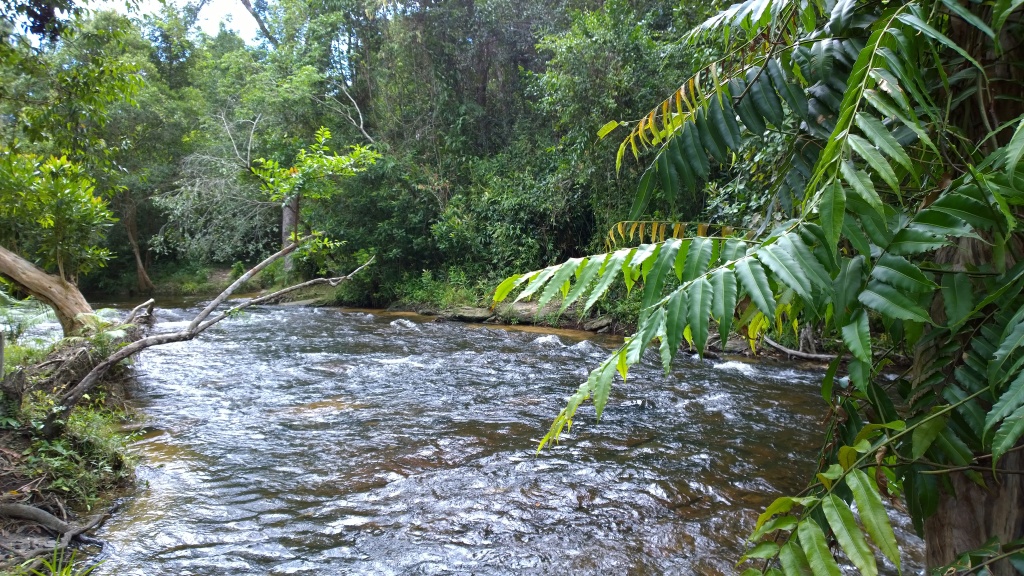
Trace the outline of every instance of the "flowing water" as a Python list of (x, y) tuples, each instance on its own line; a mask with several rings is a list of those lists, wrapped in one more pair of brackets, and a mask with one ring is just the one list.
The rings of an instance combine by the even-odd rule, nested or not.
[[(587, 403), (560, 444), (537, 455), (536, 444), (567, 397), (615, 343), (589, 339), (586, 333), (515, 331), (362, 311), (263, 308), (216, 326), (195, 341), (148, 349), (137, 360), (140, 388), (135, 399), (151, 430), (140, 442), (139, 489), (97, 536), (110, 543), (97, 575), (190, 574), (731, 574), (757, 515), (777, 494), (797, 492), (809, 474), (825, 409), (817, 388), (818, 374), (785, 367), (679, 358), (669, 376), (662, 374), (655, 350), (614, 389), (603, 419), (595, 423), (593, 406)], [(159, 310), (157, 330), (181, 329), (196, 309)], [(896, 530), (909, 539), (903, 520)]]

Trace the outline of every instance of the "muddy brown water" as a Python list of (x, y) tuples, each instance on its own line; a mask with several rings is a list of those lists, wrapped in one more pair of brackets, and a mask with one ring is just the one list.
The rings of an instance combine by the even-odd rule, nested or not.
[[(215, 327), (195, 341), (148, 349), (138, 359), (139, 387), (135, 403), (153, 431), (137, 442), (139, 488), (97, 535), (109, 543), (96, 575), (382, 574), (731, 574), (758, 513), (777, 495), (796, 493), (810, 474), (824, 410), (815, 372), (790, 367), (680, 358), (666, 377), (653, 349), (625, 383), (617, 383), (602, 421), (595, 422), (593, 405), (586, 404), (560, 444), (537, 455), (536, 444), (567, 397), (616, 343), (571, 330), (552, 333), (483, 327), (362, 311), (279, 307), (259, 309)], [(157, 330), (181, 329), (197, 309), (159, 309)], [(920, 543), (909, 534), (906, 519), (896, 517), (897, 531), (909, 550), (909, 574), (919, 570)]]

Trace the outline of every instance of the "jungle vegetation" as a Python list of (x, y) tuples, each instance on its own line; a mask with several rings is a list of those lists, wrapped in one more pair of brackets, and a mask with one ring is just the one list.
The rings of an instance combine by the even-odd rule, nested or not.
[(612, 384), (655, 342), (667, 366), (684, 346), (701, 354), (712, 339), (739, 332), (755, 347), (765, 334), (835, 342), (839, 352), (821, 384), (829, 418), (818, 465), (803, 492), (779, 498), (760, 516), (743, 566), (750, 574), (839, 574), (837, 554), (866, 574), (878, 573), (879, 560), (900, 567), (900, 555), (883, 501), (903, 502), (928, 545), (928, 564), (940, 572), (1011, 573), (1024, 564), (1024, 466), (1019, 441), (1024, 429), (1024, 277), (1020, 225), (1024, 190), (1024, 19), (1021, 0), (748, 0), (731, 6), (667, 1), (477, 0), (410, 2), (278, 0), (247, 5), (263, 36), (251, 45), (226, 28), (211, 37), (195, 28), (202, 2), (129, 17), (63, 0), (51, 4), (4, 2), (0, 62), (0, 270), (10, 289), (51, 304), (68, 335), (91, 309), (80, 292), (152, 291), (154, 271), (261, 261), (297, 238), (313, 239), (278, 274), (291, 279), (340, 273), (375, 257), (376, 264), (337, 295), (343, 301), (385, 305), (432, 281), (498, 286), (493, 300), (532, 298), (586, 311), (610, 292), (638, 308), (638, 330), (578, 388), (541, 444), (556, 441), (585, 399), (593, 400), (600, 418)]

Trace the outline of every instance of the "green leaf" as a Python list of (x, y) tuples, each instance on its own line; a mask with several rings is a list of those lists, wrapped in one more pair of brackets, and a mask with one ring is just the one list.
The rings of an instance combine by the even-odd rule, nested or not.
[(1024, 432), (1024, 406), (1022, 406), (1005, 419), (993, 437), (992, 446), (992, 453), (994, 462), (998, 461), (1001, 456), (1014, 447)]
[(858, 469), (853, 469), (847, 476), (846, 481), (856, 501), (860, 518), (868, 534), (885, 557), (889, 559), (900, 570), (901, 565), (899, 551), (890, 522), (877, 489), (866, 474)]
[(892, 254), (903, 255), (913, 255), (933, 250), (950, 244), (942, 237), (916, 227), (911, 225), (898, 231), (893, 237), (886, 249)]
[(886, 253), (880, 257), (871, 273), (871, 277), (880, 280), (900, 289), (912, 292), (931, 292), (937, 288), (936, 284), (926, 277), (921, 270), (904, 258)]
[(710, 164), (699, 134), (698, 129), (693, 123), (687, 123), (680, 132), (680, 138), (686, 138), (681, 142), (684, 159), (688, 161), (695, 175), (702, 179), (707, 179), (710, 172)]
[(802, 118), (806, 117), (808, 113), (808, 105), (806, 97), (802, 88), (786, 79), (782, 69), (777, 60), (773, 58), (767, 62), (767, 69), (771, 80), (776, 90), (786, 101), (791, 110), (797, 117)]
[(962, 272), (944, 274), (942, 278), (942, 291), (947, 319), (947, 325), (957, 325), (971, 314), (974, 303), (974, 289), (968, 275)]
[[(1005, 153), (1004, 166), (1007, 173), (1012, 174), (1016, 171), (1018, 165), (1022, 157), (1024, 157), (1024, 120), (1021, 120), (1013, 136), (1010, 141), (1004, 149)], [(1018, 0), (1018, 4), (1024, 3), (1024, 0)], [(956, 0), (947, 0), (951, 2)]]
[(569, 281), (583, 262), (583, 258), (573, 258), (563, 263), (553, 275), (546, 288), (537, 302), (538, 310), (543, 309), (546, 304), (557, 294), (565, 282)]
[[(751, 559), (769, 559), (773, 558), (778, 554), (780, 547), (776, 542), (761, 542), (752, 549), (743, 555), (740, 559), (741, 562)], [(760, 575), (760, 571), (755, 572)]]
[(529, 298), (548, 282), (555, 273), (560, 269), (561, 265), (556, 265), (545, 268), (535, 275), (532, 275), (526, 289), (519, 294), (515, 300), (517, 302)]
[(992, 29), (979, 18), (961, 5), (957, 0), (942, 0), (944, 6), (954, 14), (958, 16), (966, 22), (973, 26), (983, 33), (991, 39), (995, 40), (995, 34)]
[(767, 534), (778, 530), (791, 531), (798, 525), (798, 519), (790, 515), (784, 515), (772, 519), (766, 522), (762, 525), (753, 533), (748, 537), (748, 541), (755, 542)]
[(710, 280), (714, 296), (711, 313), (718, 323), (720, 336), (723, 348), (727, 342), (737, 302), (737, 286), (734, 272), (720, 267), (712, 273)]
[(682, 277), (682, 282), (688, 282), (706, 273), (709, 264), (711, 259), (713, 244), (712, 239), (701, 237), (696, 237), (691, 240), (684, 265)]
[(501, 284), (499, 284), (495, 291), (493, 302), (498, 303), (502, 302), (508, 295), (514, 287), (518, 285), (523, 275), (519, 274), (508, 277)]
[[(629, 220), (638, 220), (646, 208), (654, 191), (654, 183), (653, 176), (658, 170), (658, 163), (655, 163), (645, 171), (640, 180), (636, 193), (634, 197), (634, 201), (630, 210)], [(664, 160), (664, 154), (658, 158)]]
[(694, 124), (698, 129), (701, 141), (706, 149), (718, 164), (722, 164), (727, 161), (726, 152), (720, 146), (719, 140), (714, 133), (714, 129), (708, 125), (708, 121), (703, 108), (698, 108), (694, 117)]
[(781, 548), (779, 555), (779, 559), (786, 576), (813, 576), (811, 569), (806, 556), (803, 550), (793, 538)]
[(688, 318), (695, 346), (699, 355), (703, 356), (709, 332), (709, 320), (713, 297), (713, 292), (711, 284), (706, 278), (701, 277), (690, 284), (687, 290), (687, 297), (689, 309)]
[(600, 128), (596, 135), (600, 139), (602, 139), (621, 124), (617, 121), (613, 120), (608, 122)]
[(816, 522), (809, 518), (803, 520), (798, 526), (799, 540), (814, 576), (843, 576), (830, 551), (822, 531)]
[(860, 571), (862, 575), (870, 576), (878, 574), (877, 566), (874, 555), (854, 518), (852, 511), (846, 503), (833, 494), (822, 499), (822, 510), (839, 544), (848, 557)]
[(835, 180), (829, 185), (825, 186), (822, 190), (819, 206), (820, 222), (822, 228), (828, 241), (828, 250), (835, 255), (837, 244), (842, 232), (846, 200), (845, 191), (839, 181)]
[(858, 300), (866, 306), (875, 310), (888, 317), (897, 319), (908, 320), (931, 324), (931, 320), (926, 311), (894, 287), (876, 280), (871, 280), (868, 284), (867, 288), (858, 296)]
[(917, 172), (910, 158), (893, 136), (877, 118), (859, 111), (855, 117), (855, 122), (872, 144), (907, 170), (910, 174), (916, 174)]
[(1000, 395), (998, 400), (986, 416), (984, 429), (986, 434), (997, 424), (1011, 415), (1024, 405), (1024, 372), (1020, 372), (1017, 376), (1010, 384), (1007, 390)]
[(929, 206), (928, 210), (933, 210), (943, 212), (969, 223), (976, 228), (993, 229), (996, 224), (995, 215), (988, 204), (970, 196), (966, 193), (979, 191), (974, 184), (959, 188), (962, 193), (955, 193), (945, 194)]
[(599, 420), (606, 405), (615, 371), (615, 364), (609, 361), (605, 361), (596, 369), (591, 372), (588, 379), (588, 385), (592, 395), (592, 399), (596, 410), (596, 416)]
[(666, 327), (667, 344), (673, 357), (679, 349), (683, 339), (683, 332), (687, 323), (688, 313), (688, 302), (686, 293), (681, 287), (672, 293), (668, 300), (667, 306)]
[(804, 272), (788, 252), (777, 243), (769, 245), (756, 250), (758, 259), (769, 267), (783, 284), (792, 289), (805, 300), (809, 300), (811, 296), (811, 287), (810, 282)]
[(770, 318), (774, 317), (775, 311), (775, 300), (766, 275), (760, 263), (752, 257), (748, 256), (737, 261), (734, 268), (740, 282), (751, 299), (760, 311)]
[(752, 102), (752, 96), (750, 92), (746, 91), (746, 83), (740, 79), (736, 78), (730, 81), (730, 93), (735, 95), (740, 100), (734, 101), (735, 109), (742, 122), (750, 132), (756, 136), (762, 136), (767, 128), (763, 118), (757, 111)]
[(975, 68), (984, 72), (984, 70), (978, 62), (965, 50), (955, 42), (932, 27), (915, 13), (909, 12), (902, 12), (896, 17), (902, 22), (908, 25), (927, 36), (937, 41), (956, 52), (967, 61), (971, 63)]
[(597, 256), (588, 258), (578, 271), (578, 275), (572, 289), (564, 299), (561, 307), (559, 313), (563, 313), (570, 305), (583, 295), (592, 284), (604, 264), (607, 257), (603, 258)]
[(931, 418), (918, 424), (914, 429), (911, 440), (912, 444), (912, 456), (914, 460), (918, 460), (923, 457), (926, 452), (946, 427), (946, 421), (945, 417), (931, 417)]
[(852, 317), (852, 322), (842, 328), (842, 333), (843, 341), (854, 356), (858, 359), (864, 362), (872, 362), (870, 333), (867, 315), (863, 308), (856, 310)]
[(987, 371), (989, 384), (994, 385), (1003, 376), (1004, 372), (1013, 372), (1020, 366), (1019, 361), (1008, 370), (1004, 368), (1016, 351), (1024, 345), (1024, 306), (1022, 306), (1009, 321), (997, 349), (988, 365)]
[(1024, 4), (1024, 0), (997, 0), (993, 9), (992, 26), (994, 33), (998, 34), (1005, 23), (1010, 14)]
[(653, 305), (660, 298), (666, 279), (671, 274), (678, 250), (682, 242), (678, 239), (672, 238), (665, 241), (660, 250), (657, 258), (645, 282), (641, 306), (646, 309)]
[(851, 147), (860, 157), (864, 159), (876, 174), (893, 189), (896, 194), (900, 196), (900, 189), (899, 182), (892, 168), (877, 149), (872, 146), (867, 140), (855, 134), (848, 134), (848, 141)]
[(677, 174), (682, 180), (687, 192), (692, 193), (697, 190), (696, 180), (696, 176), (688, 163), (683, 159), (681, 139), (678, 135), (670, 140), (666, 152), (670, 162), (674, 168)]
[(865, 259), (864, 255), (849, 259), (843, 259), (840, 264), (840, 271), (833, 282), (833, 288), (835, 296), (833, 301), (836, 323), (840, 326), (847, 324), (849, 316), (853, 309), (864, 282), (864, 274), (863, 270)]
[(621, 249), (611, 254), (604, 263), (603, 268), (599, 273), (600, 279), (594, 289), (590, 294), (584, 308), (584, 312), (588, 311), (608, 289), (621, 269), (626, 257), (631, 253), (631, 249)]

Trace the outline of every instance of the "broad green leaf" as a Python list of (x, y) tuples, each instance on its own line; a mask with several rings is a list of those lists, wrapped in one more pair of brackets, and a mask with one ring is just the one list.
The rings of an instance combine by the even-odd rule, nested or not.
[(942, 0), (944, 6), (954, 14), (962, 19), (983, 33), (991, 39), (995, 40), (995, 34), (991, 28), (983, 21), (964, 7), (956, 0)]
[(865, 160), (872, 169), (883, 181), (887, 183), (896, 194), (900, 196), (900, 189), (899, 182), (892, 168), (877, 149), (876, 149), (865, 139), (855, 134), (848, 134), (848, 141), (851, 147), (861, 158)]
[(887, 430), (901, 431), (906, 429), (906, 423), (901, 420), (896, 420), (884, 423), (874, 423), (865, 425), (857, 435), (854, 441), (855, 444), (865, 440), (872, 440), (880, 431)]
[(1024, 372), (1020, 372), (1017, 376), (1010, 384), (1007, 390), (1000, 395), (998, 400), (986, 416), (984, 429), (987, 434), (994, 426), (1008, 417), (1024, 405)]
[[(776, 542), (762, 542), (746, 553), (740, 558), (740, 563), (750, 559), (769, 559), (773, 558), (778, 554), (780, 547)], [(760, 571), (755, 572), (760, 575)]]
[(546, 304), (557, 294), (565, 282), (569, 281), (574, 275), (579, 267), (583, 262), (583, 258), (574, 258), (563, 263), (553, 275), (546, 288), (543, 292), (537, 303), (539, 310), (543, 309)]
[(681, 178), (686, 191), (692, 193), (696, 191), (697, 187), (696, 182), (697, 178), (689, 164), (684, 160), (682, 152), (682, 138), (677, 135), (671, 139), (665, 152), (667, 155), (672, 166), (675, 170), (679, 178)]
[(792, 112), (798, 117), (802, 118), (806, 116), (808, 112), (808, 105), (806, 97), (802, 88), (798, 85), (787, 80), (777, 60), (773, 58), (768, 61), (766, 66), (771, 80), (777, 92), (782, 95)]
[(499, 284), (495, 291), (493, 302), (498, 303), (502, 302), (508, 295), (514, 287), (518, 285), (523, 275), (518, 274), (509, 277)]
[(669, 298), (667, 303), (666, 330), (667, 343), (673, 357), (676, 353), (683, 340), (683, 333), (684, 329), (687, 324), (688, 312), (688, 303), (686, 293), (681, 287), (673, 292)]
[(911, 12), (902, 12), (896, 17), (902, 22), (908, 25), (927, 36), (939, 42), (958, 53), (962, 57), (973, 65), (977, 69), (983, 71), (981, 65), (962, 47), (952, 40), (931, 26), (915, 13)]
[(942, 237), (916, 227), (912, 223), (911, 225), (898, 231), (893, 237), (886, 249), (892, 254), (903, 255), (913, 255), (933, 250), (950, 244)]
[(999, 458), (1016, 445), (1022, 434), (1024, 434), (1024, 405), (1016, 410), (1006, 418), (995, 434), (992, 441), (992, 453), (994, 462), (999, 460)]
[(688, 317), (694, 344), (699, 355), (703, 355), (709, 332), (709, 319), (713, 297), (713, 290), (711, 284), (707, 279), (702, 277), (694, 281), (687, 290), (687, 297), (689, 310)]
[(583, 265), (578, 270), (578, 275), (572, 289), (564, 299), (561, 307), (559, 313), (564, 312), (570, 305), (581, 297), (592, 284), (598, 273), (602, 267), (607, 256), (604, 257), (597, 256), (586, 259)]
[(910, 158), (892, 135), (879, 120), (868, 114), (859, 111), (855, 117), (856, 124), (876, 147), (907, 170), (910, 174), (916, 174), (916, 170)]
[(712, 273), (710, 280), (714, 296), (711, 313), (719, 325), (719, 332), (723, 348), (727, 342), (737, 301), (737, 288), (736, 279), (733, 271), (723, 268), (719, 268)]
[(556, 265), (545, 268), (530, 279), (526, 289), (519, 294), (515, 300), (517, 302), (529, 298), (548, 282), (551, 278), (562, 266)]
[(871, 273), (871, 277), (880, 280), (900, 289), (912, 292), (931, 292), (937, 288), (936, 284), (926, 277), (922, 271), (903, 257), (885, 253), (878, 260)]
[(696, 126), (691, 123), (687, 123), (680, 133), (680, 138), (685, 138), (685, 140), (681, 140), (682, 152), (684, 159), (688, 161), (695, 175), (702, 179), (706, 179), (710, 172), (710, 164), (705, 150)]
[(934, 416), (918, 424), (914, 429), (911, 440), (912, 444), (912, 457), (916, 460), (922, 458), (938, 436), (946, 428), (946, 417)]
[(998, 34), (1011, 13), (1018, 9), (1022, 5), (1024, 5), (1024, 0), (997, 0), (993, 9), (992, 26), (994, 33)]
[(844, 180), (850, 185), (852, 189), (863, 201), (874, 209), (880, 215), (884, 215), (884, 212), (881, 200), (868, 174), (862, 170), (857, 169), (849, 160), (844, 160), (840, 166), (840, 169)]
[(604, 263), (603, 268), (599, 273), (601, 278), (589, 296), (584, 308), (584, 313), (589, 310), (608, 289), (621, 269), (626, 258), (631, 253), (631, 249), (621, 249), (611, 254)]
[(722, 164), (726, 163), (726, 151), (720, 148), (719, 138), (716, 137), (714, 128), (709, 126), (707, 117), (703, 108), (699, 108), (694, 116), (694, 124), (698, 129), (701, 141), (708, 152), (714, 158), (717, 163)]
[[(1010, 141), (1005, 148), (1005, 154), (1004, 167), (1007, 172), (1011, 174), (1015, 172), (1022, 157), (1024, 157), (1024, 119), (1022, 119)], [(1017, 5), (1024, 4), (1024, 0), (1017, 0)]]
[(873, 279), (868, 284), (867, 288), (858, 296), (858, 300), (866, 306), (873, 309), (890, 318), (915, 321), (930, 324), (931, 320), (926, 311), (896, 288)]
[[(810, 282), (826, 292), (831, 291), (832, 278), (818, 259), (813, 254), (801, 238), (800, 233), (790, 233), (780, 237), (776, 244), (789, 253), (797, 264), (806, 274)], [(812, 229), (817, 228), (812, 224), (806, 224), (804, 228), (813, 235)]]
[(758, 518), (754, 529), (758, 529), (773, 516), (777, 514), (784, 514), (788, 512), (798, 505), (805, 507), (818, 502), (820, 499), (813, 497), (795, 497), (783, 496), (775, 499)]
[(597, 134), (599, 139), (602, 139), (621, 124), (617, 121), (613, 120), (608, 122), (603, 126), (599, 130)]
[(827, 239), (829, 251), (834, 254), (842, 231), (846, 201), (845, 191), (839, 181), (835, 180), (829, 185), (825, 186), (822, 190), (820, 202), (818, 207), (820, 216), (820, 223)]
[(840, 265), (840, 271), (833, 282), (833, 288), (835, 296), (833, 301), (836, 323), (840, 326), (847, 324), (850, 315), (853, 311), (864, 282), (864, 274), (863, 269), (865, 260), (864, 256), (858, 256), (851, 259), (843, 259)]
[(806, 556), (809, 565), (814, 576), (842, 576), (828, 545), (821, 529), (813, 519), (807, 518), (800, 522), (797, 529), (800, 543)]
[(864, 362), (872, 362), (871, 343), (867, 314), (862, 307), (853, 314), (851, 323), (842, 328), (842, 334), (843, 340), (847, 347), (856, 358)]
[(857, 253), (865, 257), (871, 256), (871, 249), (869, 240), (855, 218), (849, 212), (844, 216), (843, 234), (853, 247)]
[(846, 480), (856, 502), (860, 518), (868, 534), (885, 557), (892, 561), (899, 571), (901, 565), (899, 551), (891, 525), (878, 491), (867, 475), (859, 469), (854, 469), (847, 475)]
[(989, 363), (987, 372), (989, 384), (993, 385), (1007, 372), (1014, 372), (1019, 366), (1021, 361), (1015, 362), (1010, 369), (1008, 363), (1014, 355), (1024, 344), (1024, 307), (1020, 307), (1008, 323), (999, 343), (998, 347)]
[(786, 576), (814, 576), (805, 554), (803, 550), (795, 539), (790, 539), (781, 549), (779, 555), (780, 563)]
[[(658, 161), (646, 170), (640, 179), (630, 212), (628, 220), (638, 220), (646, 208), (654, 191), (654, 176), (658, 169)], [(666, 160), (663, 153), (658, 160)], [(668, 174), (665, 170), (661, 174)]]
[(597, 418), (600, 419), (607, 401), (610, 391), (611, 385), (615, 372), (615, 364), (607, 361), (591, 372), (587, 383), (591, 392)]
[(666, 278), (671, 274), (678, 250), (681, 244), (681, 240), (672, 238), (665, 241), (660, 250), (651, 270), (646, 278), (641, 305), (643, 309), (647, 309), (660, 299)]
[(746, 83), (739, 78), (735, 78), (730, 81), (730, 92), (740, 99), (734, 102), (735, 109), (741, 121), (751, 133), (757, 136), (763, 135), (767, 128), (764, 119), (757, 111), (752, 102), (752, 96), (750, 92), (746, 90)]
[(988, 204), (967, 194), (972, 193), (978, 193), (978, 187), (972, 184), (960, 188), (958, 193), (945, 194), (929, 206), (928, 210), (934, 210), (946, 213), (969, 223), (974, 227), (991, 230), (996, 226), (995, 215)]
[(768, 317), (775, 317), (775, 300), (766, 275), (760, 263), (752, 257), (748, 256), (737, 261), (735, 267), (737, 276), (744, 289), (758, 309)]
[(811, 286), (810, 281), (804, 272), (788, 252), (777, 243), (757, 249), (757, 258), (769, 267), (783, 284), (792, 289), (802, 298), (808, 301), (811, 297)]
[(942, 291), (947, 319), (947, 325), (954, 325), (959, 323), (971, 314), (974, 303), (974, 289), (970, 279), (965, 272), (945, 273), (942, 279)]
[(852, 511), (846, 503), (833, 494), (822, 499), (822, 509), (836, 539), (847, 556), (860, 571), (862, 575), (870, 576), (878, 574), (877, 565), (874, 555), (854, 518)]
[(712, 256), (713, 242), (710, 238), (696, 237), (691, 240), (683, 268), (682, 281), (687, 282), (705, 274)]
[(790, 515), (779, 516), (767, 521), (748, 537), (748, 541), (753, 542), (760, 540), (763, 536), (772, 532), (781, 530), (790, 531), (794, 529), (798, 523), (798, 519)]

